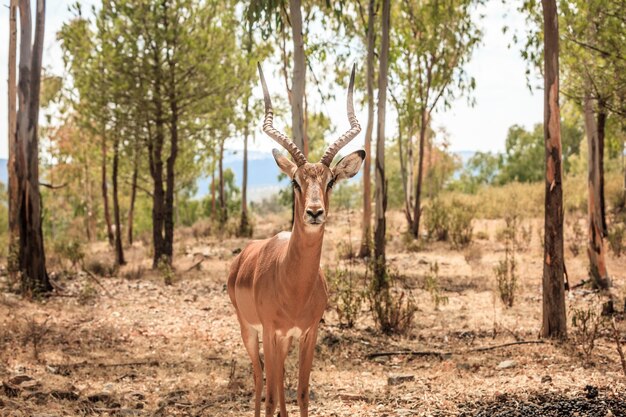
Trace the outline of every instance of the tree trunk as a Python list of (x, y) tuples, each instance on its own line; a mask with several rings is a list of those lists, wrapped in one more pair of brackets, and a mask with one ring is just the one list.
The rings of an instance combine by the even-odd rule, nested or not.
[[(250, 229), (248, 219), (247, 196), (248, 168), (248, 142), (249, 132), (247, 124), (244, 130), (244, 140), (243, 163), (242, 192), (242, 197), (241, 216), (239, 230), (239, 236), (250, 236)], [(248, 103), (246, 102), (245, 110), (246, 118), (246, 123), (248, 122)]]
[(364, 145), (364, 149), (366, 153), (364, 164), (363, 179), (363, 214), (361, 244), (358, 256), (362, 258), (370, 256), (371, 252), (371, 219), (372, 215), (371, 202), (371, 145), (374, 122), (374, 72), (375, 14), (374, 10), (375, 0), (370, 0), (368, 8), (367, 49), (367, 87), (368, 117), (365, 134)]
[(174, 204), (175, 182), (175, 165), (178, 152), (178, 105), (174, 94), (170, 99), (170, 154), (167, 159), (166, 168), (166, 183), (167, 187), (165, 196), (164, 215), (164, 254), (171, 264), (173, 256), (174, 228)]
[(216, 199), (216, 188), (215, 167), (215, 162), (212, 162), (211, 183), (211, 218), (214, 222), (216, 219), (217, 202)]
[(546, 167), (545, 198), (544, 251), (543, 280), (543, 315), (542, 336), (550, 338), (567, 338), (565, 299), (563, 241), (563, 217), (562, 160), (560, 129), (559, 88), (559, 38), (556, 0), (542, 0), (544, 31), (544, 130)]
[(424, 107), (421, 111), (420, 132), (418, 167), (418, 175), (416, 188), (413, 218), (411, 233), (416, 240), (419, 236), (419, 228), (421, 216), (421, 197), (423, 177), (424, 167), (423, 168), (424, 147), (426, 139), (426, 129), (427, 117), (426, 110)]
[(606, 203), (605, 198), (604, 175), (604, 153), (605, 133), (606, 123), (608, 115), (604, 100), (600, 99), (598, 102), (597, 127), (599, 164), (600, 190), (600, 198), (602, 222), (602, 236), (604, 237), (608, 236), (608, 229), (606, 221)]
[(385, 215), (387, 202), (387, 186), (385, 178), (384, 162), (385, 152), (385, 128), (386, 100), (388, 69), (389, 42), (390, 20), (390, 0), (383, 0), (382, 33), (378, 87), (378, 110), (376, 156), (375, 186), (376, 200), (375, 214), (376, 216), (376, 223), (374, 235), (374, 248), (375, 264), (374, 271), (375, 289), (380, 290), (385, 284), (386, 265), (385, 248), (386, 219)]
[(117, 266), (125, 265), (125, 262), (122, 241), (122, 236), (120, 212), (118, 183), (119, 159), (119, 139), (117, 131), (116, 136), (114, 141), (113, 150), (112, 176), (113, 196), (113, 204), (115, 228), (115, 262)]
[(293, 56), (294, 64), (292, 78), (292, 92), (291, 97), (292, 119), (292, 129), (293, 141), (303, 153), (305, 149), (304, 140), (304, 101), (305, 87), (306, 69), (303, 37), (302, 32), (302, 23), (301, 0), (289, 0), (290, 20), (292, 30), (293, 48)]
[(22, 294), (29, 295), (51, 291), (52, 289), (46, 269), (42, 225), (41, 198), (39, 190), (38, 145), (38, 127), (39, 101), (45, 16), (45, 0), (37, 0), (34, 44), (31, 44), (32, 23), (30, 1), (19, 0), (20, 22), (20, 52), (18, 98), (19, 106), (16, 118), (17, 151), (15, 167), (18, 178), (17, 222), (19, 231), (19, 246), (18, 255)]
[(220, 227), (223, 228), (226, 223), (228, 215), (227, 211), (225, 194), (224, 185), (223, 164), (224, 150), (224, 140), (221, 140), (220, 143), (219, 156), (218, 165), (219, 187), (218, 191), (219, 201), (219, 219)]
[(600, 130), (596, 125), (589, 81), (588, 80), (584, 97), (584, 115), (585, 127), (588, 145), (588, 241), (587, 250), (590, 266), (590, 273), (594, 286), (601, 289), (608, 289), (611, 284), (606, 265), (605, 256), (606, 252), (603, 240), (603, 215), (601, 171), (601, 147), (599, 134)]
[[(134, 159), (133, 172), (131, 182), (131, 192), (129, 210), (128, 214), (127, 237), (128, 243), (131, 247), (133, 243), (134, 210), (137, 190), (138, 172), (138, 163), (139, 157), (138, 153), (139, 151), (137, 146), (134, 153)], [(137, 138), (134, 139), (137, 140)]]
[(10, 0), (9, 47), (8, 91), (8, 146), (9, 150), (8, 167), (8, 198), (9, 220), (9, 244), (8, 269), (12, 279), (14, 279), (19, 268), (16, 257), (19, 243), (18, 204), (20, 186), (16, 166), (17, 144), (16, 112), (17, 86), (16, 61), (17, 35), (17, 24), (16, 20), (18, 0)]
[(111, 220), (108, 197), (107, 174), (107, 158), (106, 135), (104, 126), (103, 125), (101, 135), (102, 133), (101, 142), (101, 186), (103, 202), (103, 208), (107, 234), (108, 242), (112, 247), (114, 243), (114, 237)]

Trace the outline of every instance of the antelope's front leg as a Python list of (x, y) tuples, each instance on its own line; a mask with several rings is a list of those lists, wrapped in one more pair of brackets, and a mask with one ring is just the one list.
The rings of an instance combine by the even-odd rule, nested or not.
[(276, 387), (277, 376), (276, 373), (277, 353), (276, 338), (274, 329), (264, 327), (263, 332), (263, 350), (265, 358), (266, 384), (265, 409), (265, 417), (273, 417), (276, 406), (276, 396), (277, 392)]
[(299, 346), (299, 374), (297, 394), (297, 400), (300, 410), (300, 417), (308, 417), (309, 395), (309, 382), (314, 354), (317, 335), (317, 324), (315, 326), (309, 329), (306, 333), (301, 336)]

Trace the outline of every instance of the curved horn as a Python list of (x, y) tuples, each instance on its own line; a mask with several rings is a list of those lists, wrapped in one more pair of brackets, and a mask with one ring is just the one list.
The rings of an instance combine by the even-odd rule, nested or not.
[(266, 134), (277, 142), (291, 154), (297, 166), (301, 166), (308, 161), (300, 149), (296, 146), (294, 142), (285, 135), (273, 127), (273, 110), (270, 97), (268, 90), (261, 67), (260, 63), (257, 63), (263, 91), (265, 108), (265, 115), (263, 125), (263, 130)]
[(339, 150), (356, 137), (361, 130), (361, 128), (355, 115), (353, 101), (353, 93), (356, 65), (356, 63), (353, 67), (350, 79), (347, 100), (347, 109), (348, 119), (350, 123), (350, 129), (336, 140), (333, 144), (328, 147), (321, 159), (320, 162), (328, 166), (329, 166)]

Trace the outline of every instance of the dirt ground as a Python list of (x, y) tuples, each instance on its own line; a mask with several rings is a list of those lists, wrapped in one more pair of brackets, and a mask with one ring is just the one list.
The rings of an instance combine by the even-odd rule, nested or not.
[[(334, 306), (329, 306), (321, 327), (311, 380), (312, 393), (311, 416), (626, 416), (626, 382), (608, 320), (599, 330), (593, 352), (587, 359), (574, 339), (579, 328), (570, 328), (571, 340), (562, 344), (538, 340), (541, 320), (541, 241), (539, 220), (527, 221), (528, 247), (516, 253), (519, 281), (513, 308), (505, 309), (497, 294), (493, 267), (504, 257), (504, 244), (497, 239), (504, 221), (475, 221), (472, 248), (454, 252), (447, 243), (432, 243), (417, 251), (407, 251), (400, 232), (404, 227), (401, 213), (391, 213), (388, 260), (403, 277), (403, 285), (414, 296), (418, 309), (413, 330), (406, 336), (385, 336), (377, 331), (365, 303), (354, 329), (341, 328)], [(226, 291), (227, 269), (235, 251), (243, 246), (246, 240), (194, 237), (191, 230), (180, 230), (172, 285), (166, 285), (163, 273), (150, 270), (149, 247), (138, 242), (126, 253), (130, 262), (113, 277), (93, 278), (82, 272), (55, 273), (54, 280), (59, 289), (51, 298), (27, 302), (7, 290), (8, 278), (0, 277), (0, 416), (253, 416), (251, 367), (239, 336), (238, 324)], [(347, 263), (337, 256), (351, 242), (358, 247), (358, 213), (337, 213), (328, 223), (322, 263), (331, 270)], [(626, 282), (626, 259), (609, 256), (608, 267), (615, 285), (616, 322), (623, 344), (626, 331), (623, 310)], [(574, 311), (599, 306), (609, 296), (597, 294), (584, 286), (567, 293), (568, 323)], [(571, 286), (587, 278), (584, 245), (576, 257), (568, 247), (566, 258)], [(293, 350), (288, 359), (286, 380), (290, 415), (298, 415), (295, 397), (297, 351)], [(437, 307), (424, 279), (436, 261), (439, 267), (439, 296), (448, 298)], [(106, 244), (98, 243), (89, 247), (87, 262), (113, 262)], [(274, 218), (256, 226), (255, 235), (263, 238), (285, 227), (284, 219)], [(358, 263), (351, 268), (363, 270)]]

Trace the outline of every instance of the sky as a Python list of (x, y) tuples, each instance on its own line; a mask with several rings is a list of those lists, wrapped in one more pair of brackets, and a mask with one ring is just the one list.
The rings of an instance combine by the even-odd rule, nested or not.
[[(467, 73), (476, 79), (476, 89), (472, 93), (476, 103), (472, 108), (465, 97), (454, 101), (448, 110), (437, 110), (433, 117), (434, 128), (446, 127), (452, 151), (503, 151), (508, 128), (515, 123), (529, 128), (543, 119), (543, 100), (541, 91), (530, 92), (527, 87), (525, 75), (526, 65), (519, 53), (519, 46), (508, 47), (513, 30), (523, 35), (525, 28), (524, 17), (499, 0), (488, 0), (477, 12), (486, 15), (480, 24), (483, 31), (483, 39), (466, 68)], [(67, 8), (74, 0), (47, 1), (46, 25), (43, 62), (45, 69), (60, 76), (64, 73), (60, 47), (55, 34), (72, 15)], [(0, 158), (7, 158), (7, 82), (9, 21), (8, 0), (0, 0), (0, 84)], [(345, 92), (342, 87), (335, 85), (333, 95), (336, 99), (328, 101), (321, 107), (323, 111), (327, 111), (336, 129), (338, 135), (349, 128), (345, 108)], [(270, 68), (266, 72), (269, 87), (276, 100), (285, 98), (284, 86)], [(251, 149), (268, 152), (277, 145), (268, 138), (261, 136), (261, 119)], [(387, 134), (392, 135), (396, 126), (393, 106), (388, 105), (390, 112), (386, 127)], [(348, 152), (362, 147), (364, 136), (362, 132), (343, 152)], [(276, 127), (284, 129), (284, 123), (290, 120), (290, 114), (277, 114)], [(366, 107), (355, 109), (362, 126), (366, 124)], [(243, 145), (236, 139), (230, 141), (226, 146), (232, 149), (241, 149)], [(86, 13), (90, 4), (98, 3), (98, 0), (82, 0)], [(504, 25), (511, 29), (506, 36), (501, 32)], [(256, 88), (255, 95), (261, 101), (260, 88)]]

